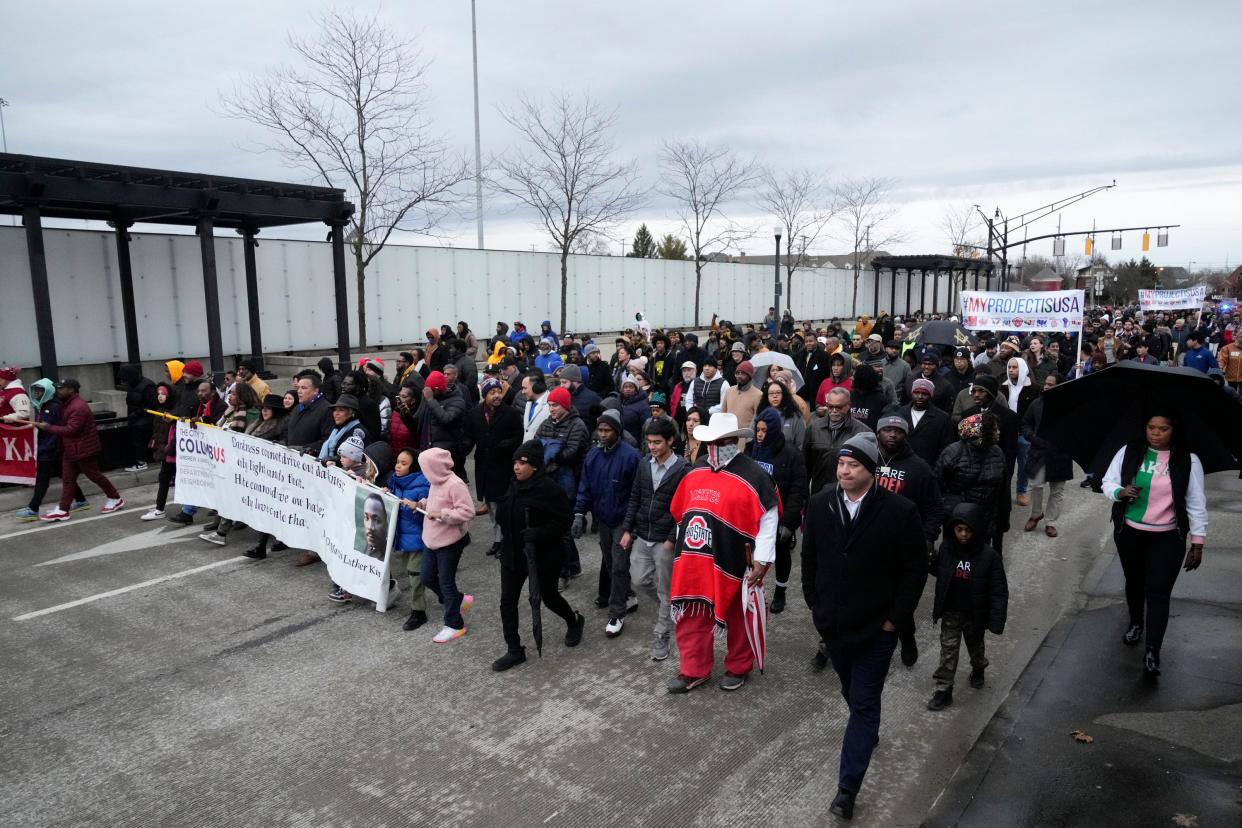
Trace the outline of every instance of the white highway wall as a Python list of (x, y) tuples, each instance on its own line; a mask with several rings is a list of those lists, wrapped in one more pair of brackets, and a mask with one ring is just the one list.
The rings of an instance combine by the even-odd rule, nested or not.
[[(429, 326), (466, 320), (479, 335), (491, 335), (496, 321), (520, 319), (535, 330), (542, 319), (559, 319), (559, 258), (551, 253), (389, 245), (372, 263), (367, 280), (368, 339), (373, 347), (417, 342)], [(113, 234), (87, 230), (44, 229), (58, 357), (63, 366), (124, 360), (125, 341)], [(634, 313), (642, 309), (655, 327), (690, 327), (693, 323), (694, 272), (692, 262), (575, 255), (569, 261), (569, 328), (576, 331), (611, 331), (633, 326)], [(207, 351), (199, 243), (194, 235), (130, 233), (142, 358), (155, 360)], [(330, 244), (323, 242), (261, 238), (256, 251), (264, 350), (270, 352), (334, 348), (335, 320)], [(24, 228), (0, 226), (0, 363), (31, 365), (39, 362)], [(700, 326), (706, 326), (713, 313), (737, 321), (759, 321), (773, 301), (771, 266), (711, 263), (705, 268)], [(221, 232), (216, 243), (222, 333), (225, 354), (249, 352), (249, 343), (242, 241)], [(816, 269), (796, 272), (790, 305), (799, 320), (850, 316), (851, 271)], [(859, 311), (872, 311), (872, 273), (864, 272), (860, 280)], [(349, 305), (356, 316), (356, 285), (352, 257), (347, 255)], [(881, 282), (881, 308), (887, 308), (888, 275)], [(899, 279), (898, 311), (904, 307), (904, 274)], [(357, 344), (357, 327), (351, 316), (352, 346)]]

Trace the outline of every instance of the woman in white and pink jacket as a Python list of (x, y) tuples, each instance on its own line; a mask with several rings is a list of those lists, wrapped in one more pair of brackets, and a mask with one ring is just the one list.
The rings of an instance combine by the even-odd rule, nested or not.
[(445, 643), (465, 635), (464, 615), (474, 605), (473, 595), (463, 595), (457, 587), (456, 572), (460, 557), (469, 540), (467, 525), (475, 514), (475, 503), (466, 484), (453, 473), (453, 460), (447, 449), (429, 448), (420, 453), (418, 460), (421, 471), (431, 484), (428, 497), (417, 505), (426, 513), (421, 537), (425, 545), (420, 576), (423, 584), (437, 595), (444, 608), (444, 626), (433, 638), (434, 643)]

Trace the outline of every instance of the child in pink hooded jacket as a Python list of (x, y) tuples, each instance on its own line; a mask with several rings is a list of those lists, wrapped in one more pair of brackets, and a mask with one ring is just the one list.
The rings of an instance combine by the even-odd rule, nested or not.
[(421, 539), (425, 545), (420, 576), (423, 584), (437, 595), (444, 607), (444, 626), (433, 638), (434, 643), (446, 643), (466, 634), (463, 616), (474, 604), (473, 595), (463, 595), (456, 585), (456, 571), (462, 552), (469, 541), (467, 525), (475, 515), (475, 503), (466, 483), (453, 473), (453, 461), (449, 452), (439, 448), (429, 448), (419, 454), (418, 461), (421, 471), (430, 483), (429, 495), (419, 506), (426, 512)]

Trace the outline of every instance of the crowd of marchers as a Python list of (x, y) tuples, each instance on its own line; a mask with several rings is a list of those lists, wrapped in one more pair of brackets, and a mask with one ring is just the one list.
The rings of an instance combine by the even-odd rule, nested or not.
[[(563, 595), (582, 573), (579, 543), (596, 537), (602, 560), (587, 589), (607, 639), (635, 625), (641, 592), (649, 603), (650, 659), (680, 658), (669, 692), (686, 693), (707, 682), (714, 671), (713, 633), (723, 631), (727, 647), (721, 689), (738, 690), (762, 657), (766, 615), (784, 612), (799, 548), (801, 593), (813, 616), (812, 663), (818, 671), (832, 664), (850, 709), (833, 812), (849, 817), (879, 733), (881, 691), (895, 651), (907, 668), (916, 664), (915, 619), (925, 616), (940, 624), (940, 652), (928, 708), (938, 711), (952, 704), (960, 645), (965, 640), (972, 688), (985, 684), (985, 633), (1002, 634), (1008, 609), (1003, 550), (1010, 527), (1055, 538), (1073, 462), (1039, 434), (1045, 390), (1127, 360), (1200, 369), (1234, 392), (1242, 381), (1242, 326), (1237, 313), (1146, 313), (1131, 307), (1091, 309), (1081, 337), (987, 332), (930, 342), (923, 314), (797, 323), (789, 311), (745, 326), (714, 318), (704, 334), (657, 328), (643, 316), (603, 348), (590, 336), (498, 321), (490, 336), (477, 335), (466, 322), (431, 329), (392, 364), (366, 357), (344, 371), (327, 358), (274, 389), (244, 360), (214, 383), (198, 360), (170, 360), (160, 382), (142, 376), (138, 366), (122, 367), (135, 471), (159, 463), (157, 501), (140, 519), (194, 523), (196, 506), (170, 507), (177, 463), (173, 424), (178, 419), (208, 423), (285, 445), (388, 490), (400, 500), (389, 603), (408, 602), (407, 632), (429, 623), (429, 589), (442, 615), (433, 640), (443, 644), (464, 636), (475, 599), (457, 584), (457, 565), (474, 534), (497, 563), (500, 619), (507, 648), (492, 667), (508, 671), (528, 657), (519, 628), (519, 597), (528, 578), (541, 606), (564, 620), (564, 645), (579, 645), (588, 621)], [(1153, 415), (1137, 453), (1119, 454), (1105, 479), (1083, 481), (1112, 499), (1132, 618), (1124, 643), (1147, 642), (1144, 670), (1156, 673), (1171, 591), (1188, 539), (1200, 555), (1206, 526), (1201, 469), (1176, 453), (1176, 423)], [(40, 430), (38, 483), (19, 518), (61, 522), (89, 504), (75, 480), (82, 473), (105, 489), (107, 512), (125, 504), (98, 467), (99, 440), (75, 380), (40, 379), (27, 391), (8, 368), (0, 411), (9, 422), (35, 421)], [(247, 528), (240, 522), (211, 514), (201, 539), (220, 546)], [(284, 545), (261, 534), (244, 555), (261, 560)], [(50, 481), (60, 472), (63, 486), (57, 507), (38, 514)], [(936, 579), (929, 612), (917, 610), (929, 575)], [(754, 601), (767, 580), (771, 590), (758, 622)], [(345, 603), (355, 599), (335, 584), (327, 598)], [(318, 556), (306, 550), (296, 564), (314, 565)]]

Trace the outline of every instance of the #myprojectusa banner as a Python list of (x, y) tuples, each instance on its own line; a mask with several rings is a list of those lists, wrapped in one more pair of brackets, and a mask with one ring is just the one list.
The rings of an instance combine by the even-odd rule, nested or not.
[(970, 330), (1049, 332), (1076, 332), (1082, 329), (1084, 314), (1084, 290), (1074, 290), (1025, 292), (988, 292), (963, 290), (961, 294), (961, 325)]
[(231, 431), (207, 427), (193, 428), (184, 421), (177, 423), (177, 462), (176, 490), (178, 502), (217, 510), (224, 517), (243, 522), (257, 531), (268, 533), (294, 548), (316, 551), (327, 565), (332, 580), (350, 593), (376, 602), (378, 611), (386, 610), (389, 561), (397, 520), (398, 501), (392, 496), (357, 480), (338, 468), (321, 466), (315, 459), (261, 439)]
[(1196, 287), (1174, 290), (1146, 290), (1142, 289), (1138, 290), (1140, 306), (1143, 311), (1154, 311), (1188, 309), (1200, 310), (1207, 294), (1207, 285), (1201, 285)]

